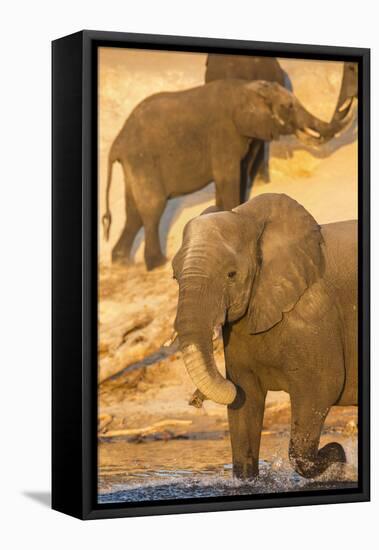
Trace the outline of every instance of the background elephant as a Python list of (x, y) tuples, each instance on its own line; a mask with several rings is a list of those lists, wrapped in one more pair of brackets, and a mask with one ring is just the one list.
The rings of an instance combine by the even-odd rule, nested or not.
[(214, 180), (216, 188), (216, 204), (221, 209), (229, 210), (240, 204), (240, 165), (248, 150), (252, 139), (267, 141), (277, 139), (282, 135), (296, 134), (300, 138), (318, 145), (330, 139), (346, 125), (349, 117), (328, 124), (311, 115), (301, 104), (293, 94), (278, 84), (259, 81), (249, 83), (241, 80), (220, 80), (186, 91), (156, 94), (141, 102), (131, 114), (113, 143), (109, 154), (106, 199), (106, 212), (103, 218), (105, 238), (109, 237), (111, 218), (109, 206), (109, 195), (113, 163), (118, 160), (123, 168), (125, 184), (126, 224), (112, 252), (112, 261), (124, 261), (128, 259), (135, 236), (143, 224), (145, 231), (145, 259), (148, 270), (165, 263), (159, 241), (159, 222), (168, 199), (196, 191)]
[[(292, 417), (289, 456), (296, 471), (307, 478), (319, 475), (333, 462), (344, 462), (345, 455), (341, 444), (330, 443), (318, 450), (321, 431), (330, 408), (335, 405), (357, 405), (357, 221), (350, 221), (327, 224), (320, 227), (311, 215), (298, 203), (284, 194), (264, 194), (228, 212), (208, 213), (190, 221), (185, 228), (182, 246), (172, 261), (174, 276), (179, 285), (179, 296), (175, 326), (187, 371), (198, 390), (195, 403), (205, 397), (222, 404), (227, 404), (232, 448), (234, 475), (240, 478), (250, 478), (258, 474), (258, 460), (265, 400), (268, 390), (284, 390), (290, 394)], [(213, 354), (212, 333), (218, 325), (222, 325), (227, 381), (218, 372)]]
[[(207, 57), (205, 79), (206, 83), (217, 80), (228, 79), (241, 79), (250, 81), (261, 80), (272, 82), (276, 82), (292, 91), (292, 87), (287, 74), (283, 70), (276, 58), (270, 57), (244, 56), (213, 54), (209, 54)], [(249, 186), (254, 180), (259, 171), (264, 182), (270, 182), (269, 169), (269, 143), (258, 140), (253, 140), (247, 153), (241, 164), (241, 181), (240, 198), (242, 203), (246, 200), (247, 192)]]
[(244, 56), (216, 54), (210, 54), (207, 56), (205, 80), (206, 83), (223, 79), (240, 79), (252, 81), (253, 80), (263, 80), (273, 82), (277, 82), (285, 87), (286, 75), (276, 58), (272, 57)]
[(353, 99), (358, 97), (358, 67), (357, 63), (345, 62), (344, 67), (341, 88), (334, 115), (334, 119), (338, 120), (342, 120), (351, 107)]

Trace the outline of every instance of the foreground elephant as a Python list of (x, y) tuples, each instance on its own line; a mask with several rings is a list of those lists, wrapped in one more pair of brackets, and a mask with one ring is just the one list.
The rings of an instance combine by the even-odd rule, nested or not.
[(165, 262), (160, 245), (158, 232), (160, 219), (168, 199), (197, 191), (214, 180), (216, 188), (216, 204), (220, 209), (229, 210), (240, 204), (240, 165), (248, 150), (252, 139), (267, 141), (277, 139), (282, 135), (296, 134), (300, 138), (318, 145), (329, 140), (347, 124), (348, 115), (342, 120), (325, 123), (309, 113), (290, 91), (275, 83), (259, 81), (249, 83), (241, 80), (220, 80), (203, 86), (179, 92), (161, 93), (150, 97), (140, 103), (131, 114), (113, 143), (109, 154), (106, 199), (106, 212), (103, 218), (105, 238), (109, 237), (111, 218), (109, 199), (113, 163), (118, 160), (122, 165), (125, 183), (126, 223), (119, 239), (112, 252), (112, 261), (127, 261), (135, 236), (143, 224), (145, 231), (145, 260), (148, 269), (152, 269)]
[[(227, 79), (241, 79), (251, 81), (261, 80), (271, 82), (276, 82), (290, 90), (292, 90), (287, 74), (284, 72), (276, 58), (272, 57), (228, 55), (216, 54), (209, 54), (207, 57), (205, 79), (206, 83), (218, 80)], [(240, 196), (241, 202), (246, 201), (247, 189), (254, 180), (255, 176), (259, 171), (264, 182), (270, 182), (269, 169), (269, 143), (258, 140), (253, 140), (247, 153), (241, 164), (241, 183)]]
[[(252, 478), (258, 474), (258, 460), (266, 391), (284, 390), (290, 394), (292, 415), (289, 457), (296, 471), (307, 478), (319, 475), (332, 463), (345, 461), (344, 449), (337, 443), (330, 443), (318, 450), (320, 437), (325, 418), (333, 405), (357, 405), (357, 221), (347, 221), (319, 226), (312, 216), (297, 202), (283, 194), (263, 194), (229, 212), (207, 213), (190, 221), (184, 229), (182, 246), (172, 261), (174, 276), (179, 285), (179, 297), (175, 327), (186, 368), (197, 390), (193, 404), (197, 405), (205, 398), (227, 405), (232, 448), (234, 476), (241, 478)], [(222, 325), (227, 381), (218, 372), (213, 353), (212, 338), (215, 327)]]

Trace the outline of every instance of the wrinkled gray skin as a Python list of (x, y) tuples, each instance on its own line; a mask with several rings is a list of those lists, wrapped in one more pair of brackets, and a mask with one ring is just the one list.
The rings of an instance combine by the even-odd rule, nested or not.
[(282, 135), (295, 134), (300, 138), (319, 144), (327, 141), (347, 123), (348, 115), (341, 121), (328, 124), (316, 118), (305, 109), (293, 94), (278, 84), (260, 81), (250, 82), (239, 80), (221, 80), (181, 92), (162, 93), (149, 97), (137, 106), (128, 118), (113, 144), (109, 155), (108, 178), (106, 196), (106, 213), (103, 219), (105, 238), (109, 237), (111, 218), (109, 207), (109, 194), (113, 162), (119, 161), (123, 168), (125, 184), (126, 224), (119, 239), (112, 252), (112, 261), (126, 262), (136, 234), (143, 224), (145, 231), (145, 261), (148, 269), (152, 269), (166, 262), (160, 246), (158, 231), (160, 219), (168, 199), (196, 191), (214, 180), (216, 189), (216, 204), (220, 209), (229, 210), (240, 204), (240, 165), (248, 150), (252, 139), (267, 141), (278, 139)]
[[(190, 221), (184, 229), (182, 246), (172, 261), (174, 275), (179, 285), (179, 296), (175, 326), (187, 371), (198, 390), (192, 403), (198, 406), (204, 398), (227, 405), (232, 448), (234, 475), (239, 478), (251, 478), (257, 475), (261, 430), (267, 391), (284, 390), (290, 394), (292, 415), (289, 454), (292, 465), (299, 474), (308, 478), (319, 476), (332, 462), (345, 462), (345, 454), (341, 445), (331, 442), (319, 450), (320, 433), (330, 408), (335, 405), (357, 405), (357, 221), (347, 221), (319, 226), (312, 216), (297, 202), (285, 195), (264, 194), (228, 212), (207, 213)], [(222, 325), (227, 381), (218, 371), (213, 354), (212, 333), (218, 325)]]
[[(241, 79), (250, 81), (261, 80), (272, 82), (276, 82), (292, 91), (288, 76), (282, 69), (276, 58), (268, 57), (244, 56), (213, 54), (209, 54), (207, 57), (205, 79), (206, 83), (218, 80), (227, 79)], [(258, 140), (252, 140), (248, 151), (241, 164), (240, 203), (245, 202), (248, 188), (252, 185), (257, 174), (259, 172), (263, 181), (270, 182), (269, 169), (269, 143)]]

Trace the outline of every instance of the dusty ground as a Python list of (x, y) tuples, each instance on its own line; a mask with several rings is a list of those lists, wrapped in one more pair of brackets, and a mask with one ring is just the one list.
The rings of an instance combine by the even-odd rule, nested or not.
[[(209, 402), (200, 411), (188, 406), (188, 400), (194, 389), (186, 374), (178, 351), (162, 349), (162, 344), (170, 337), (176, 306), (177, 292), (176, 283), (172, 280), (170, 263), (150, 273), (146, 271), (143, 261), (143, 232), (138, 236), (135, 246), (134, 265), (123, 268), (110, 266), (110, 252), (121, 230), (124, 220), (123, 185), (121, 170), (117, 165), (114, 171), (111, 199), (113, 222), (110, 243), (105, 243), (99, 232), (99, 377), (101, 384), (99, 389), (100, 431), (103, 439), (116, 430), (132, 430), (123, 435), (132, 441), (149, 440), (157, 434), (167, 438), (189, 432), (227, 430), (225, 408)], [(305, 206), (320, 223), (357, 218), (357, 154), (356, 127), (352, 128), (317, 152), (305, 148), (293, 138), (284, 139), (271, 145), (271, 184), (256, 182), (250, 196), (266, 192), (285, 192)], [(116, 50), (109, 49), (102, 52), (100, 68), (100, 144), (99, 216), (104, 212), (106, 158), (111, 142), (132, 109), (141, 99), (156, 91), (183, 89), (203, 83), (205, 56), (198, 54), (178, 54), (174, 57), (164, 52), (156, 52), (148, 63), (143, 64), (140, 51), (128, 55)], [(295, 93), (308, 109), (325, 120), (331, 117), (337, 98), (342, 72), (341, 63), (282, 60), (282, 65), (290, 75)], [(170, 260), (180, 244), (182, 231), (186, 222), (214, 202), (214, 193), (212, 184), (200, 192), (170, 201), (161, 223), (161, 242)], [(268, 394), (264, 430), (288, 430), (289, 405), (287, 396), (281, 392)], [(335, 408), (329, 416), (326, 429), (356, 437), (356, 411), (352, 408)], [(219, 363), (222, 363), (222, 353), (219, 349)]]

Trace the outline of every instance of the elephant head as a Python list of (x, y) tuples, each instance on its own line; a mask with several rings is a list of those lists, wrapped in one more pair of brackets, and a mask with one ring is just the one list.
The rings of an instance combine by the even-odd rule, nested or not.
[(262, 81), (248, 82), (244, 87), (244, 94), (235, 107), (233, 114), (233, 121), (238, 130), (242, 135), (266, 141), (278, 139), (282, 135), (294, 134), (308, 145), (314, 145), (318, 146), (327, 142), (350, 123), (350, 107), (343, 111), (339, 117), (334, 117), (330, 123), (325, 122), (317, 118), (307, 111), (291, 91), (276, 83)]
[(322, 238), (319, 226), (310, 214), (297, 202), (283, 194), (264, 194), (228, 212), (207, 213), (190, 221), (184, 229), (182, 245), (173, 260), (174, 277), (179, 283), (179, 297), (175, 326), (187, 371), (198, 390), (207, 398), (221, 404), (231, 404), (237, 396), (237, 390), (231, 381), (224, 379), (217, 368), (213, 353), (212, 337), (215, 329), (226, 322), (230, 324), (246, 316), (248, 330), (251, 335), (268, 331), (282, 320), (283, 314), (291, 310), (308, 287), (322, 276), (323, 269)]

